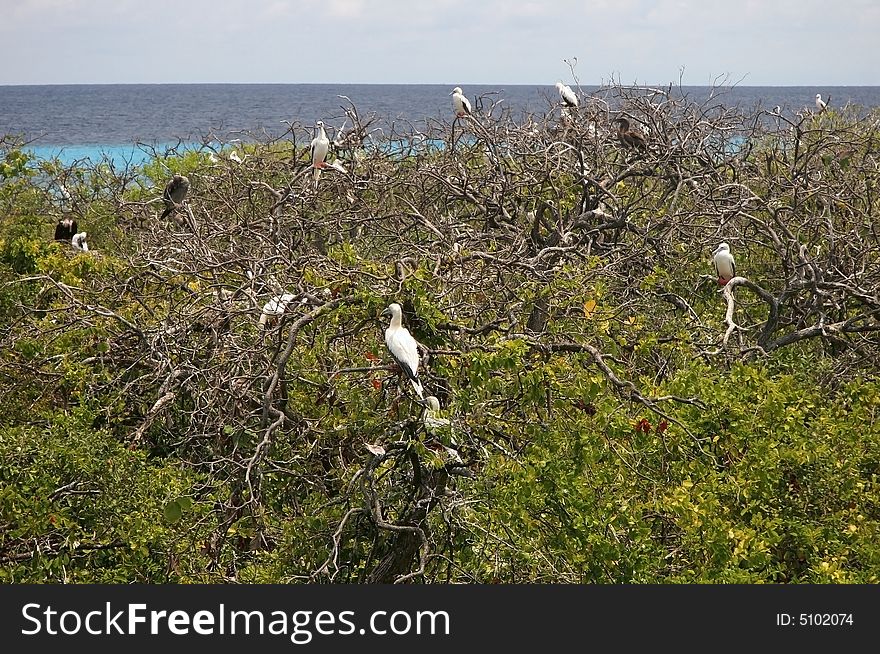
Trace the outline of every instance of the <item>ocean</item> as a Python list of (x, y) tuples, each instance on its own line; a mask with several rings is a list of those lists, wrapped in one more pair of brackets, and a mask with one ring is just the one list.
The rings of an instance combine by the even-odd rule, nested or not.
[[(64, 164), (88, 158), (96, 163), (106, 158), (116, 165), (138, 164), (170, 148), (198, 148), (201, 143), (227, 143), (237, 138), (245, 141), (282, 134), (287, 128), (283, 121), (311, 127), (319, 118), (332, 127), (341, 127), (345, 116), (341, 107), (348, 104), (338, 96), (348, 96), (363, 118), (375, 113), (384, 131), (409, 132), (430, 123), (451, 118), (450, 85), (216, 84), (133, 85), (64, 85), (0, 86), (0, 135), (11, 134), (27, 140), (26, 150), (41, 158), (59, 157)], [(751, 108), (759, 105), (767, 109), (779, 105), (788, 113), (812, 106), (817, 92), (830, 99), (832, 108), (850, 103), (866, 107), (880, 107), (880, 87), (771, 87), (735, 86), (720, 88), (685, 86), (680, 90), (693, 100), (702, 101), (713, 91), (720, 103)], [(469, 85), (463, 90), (473, 103), (477, 96), (484, 96), (487, 103), (503, 99), (502, 106), (514, 112), (544, 114), (558, 97), (553, 85)], [(607, 91), (595, 86), (581, 86), (581, 92), (601, 95)]]

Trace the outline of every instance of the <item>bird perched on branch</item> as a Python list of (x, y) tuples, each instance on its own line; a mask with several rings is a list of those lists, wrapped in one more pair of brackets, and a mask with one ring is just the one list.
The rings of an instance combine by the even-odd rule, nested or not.
[(390, 323), (384, 333), (386, 345), (390, 353), (411, 383), (419, 398), (423, 399), (423, 388), (418, 376), (419, 357), (417, 343), (408, 330), (402, 326), (402, 309), (400, 305), (392, 302), (380, 315), (391, 317)]
[(445, 431), (450, 432), (451, 421), (447, 418), (440, 417), (441, 406), (437, 397), (430, 395), (424, 398), (424, 402), (425, 406), (422, 419), (427, 431), (434, 436), (438, 436)]
[[(815, 105), (818, 113), (822, 113), (827, 107), (827, 102), (822, 99), (821, 94), (817, 93), (815, 100)], [(828, 101), (830, 101), (830, 95)]]
[(625, 145), (632, 148), (647, 149), (647, 143), (645, 137), (640, 131), (630, 128), (630, 122), (625, 118), (621, 117), (613, 121), (618, 124), (618, 139)]
[(471, 115), (472, 112), (471, 105), (468, 99), (463, 93), (461, 87), (455, 87), (451, 93), (455, 113), (458, 118), (462, 118)]
[(730, 248), (727, 242), (721, 242), (713, 254), (713, 261), (718, 279), (718, 284), (722, 286), (726, 285), (736, 275), (734, 259), (730, 252)]
[(163, 199), (166, 208), (159, 219), (163, 219), (177, 210), (186, 198), (189, 189), (190, 183), (187, 177), (176, 173), (166, 185), (164, 190)]
[(66, 243), (70, 243), (72, 238), (77, 232), (77, 221), (69, 216), (62, 217), (56, 226), (54, 236), (54, 240), (58, 241), (62, 241)]
[(285, 312), (288, 304), (294, 299), (294, 295), (289, 293), (285, 293), (274, 297), (271, 300), (264, 304), (259, 322), (261, 328), (265, 329), (269, 326), (276, 325), (280, 318)]
[(89, 249), (87, 241), (87, 232), (83, 231), (75, 234), (71, 240), (71, 244), (74, 250), (84, 251), (88, 251)]
[(577, 109), (579, 105), (579, 101), (576, 95), (569, 86), (565, 85), (562, 81), (558, 81), (555, 85), (559, 93), (561, 99), (565, 107)]
[(314, 178), (316, 186), (322, 169), (327, 165), (325, 161), (327, 155), (329, 151), (330, 142), (325, 131), (323, 121), (317, 120), (316, 125), (318, 130), (317, 134), (310, 144), (310, 156), (312, 165), (314, 169)]

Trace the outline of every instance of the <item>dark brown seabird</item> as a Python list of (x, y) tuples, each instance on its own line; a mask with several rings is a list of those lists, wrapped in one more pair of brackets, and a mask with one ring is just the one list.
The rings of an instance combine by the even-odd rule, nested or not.
[(165, 205), (165, 209), (160, 218), (163, 219), (176, 210), (186, 197), (189, 187), (189, 181), (186, 176), (175, 174), (165, 187), (163, 198)]
[(629, 121), (625, 118), (616, 118), (614, 122), (618, 123), (618, 137), (622, 143), (629, 147), (641, 149), (646, 149), (647, 145), (645, 137), (639, 131), (634, 129), (630, 129)]
[(56, 226), (54, 236), (54, 240), (69, 243), (74, 235), (77, 233), (77, 221), (69, 216), (66, 216), (59, 220)]

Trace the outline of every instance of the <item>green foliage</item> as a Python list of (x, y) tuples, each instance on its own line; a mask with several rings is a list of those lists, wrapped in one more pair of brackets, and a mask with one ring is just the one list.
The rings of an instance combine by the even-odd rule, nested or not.
[[(148, 460), (144, 453), (130, 450), (103, 431), (94, 429), (94, 415), (83, 410), (48, 415), (42, 427), (0, 427), (0, 522), (5, 526), (0, 535), (0, 578), (5, 582), (59, 581), (99, 583), (161, 582), (172, 579), (183, 580), (206, 566), (196, 547), (199, 532), (198, 519), (210, 511), (210, 498), (202, 497), (197, 504), (189, 498), (199, 477), (174, 465)], [(38, 543), (36, 554), (29, 548)], [(171, 517), (168, 506), (176, 507)]]
[[(6, 147), (0, 173), (0, 563), (2, 582), (387, 582), (410, 574), (415, 582), (738, 583), (877, 583), (880, 566), (880, 422), (876, 297), (877, 248), (856, 246), (876, 240), (877, 136), (846, 111), (804, 117), (796, 126), (752, 134), (742, 149), (730, 148), (729, 135), (743, 129), (705, 109), (636, 98), (628, 106), (653, 120), (653, 152), (636, 155), (581, 125), (559, 130), (546, 119), (539, 134), (485, 120), (453, 146), (446, 133), (424, 146), (360, 148), (345, 174), (325, 171), (316, 186), (302, 148), (287, 140), (238, 147), (244, 162), (199, 152), (157, 157), (136, 172), (32, 162), (15, 147)], [(420, 376), (440, 410), (419, 403), (384, 346), (380, 313), (391, 301), (402, 304), (407, 326), (423, 347)], [(62, 179), (97, 247), (85, 254), (50, 240), (61, 205), (53, 190)], [(709, 253), (720, 234), (734, 242), (737, 265), (752, 285), (734, 288), (731, 325), (727, 297), (712, 275)], [(156, 222), (163, 186), (173, 172), (193, 181), (187, 203), (197, 226)], [(263, 304), (286, 291), (295, 297), (278, 321), (258, 322)], [(776, 324), (755, 287), (778, 302)]]

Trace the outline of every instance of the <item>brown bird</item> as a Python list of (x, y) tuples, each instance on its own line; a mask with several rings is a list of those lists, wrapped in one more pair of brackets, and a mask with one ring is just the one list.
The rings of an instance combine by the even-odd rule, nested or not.
[(54, 236), (54, 240), (69, 243), (74, 235), (77, 233), (77, 221), (68, 215), (59, 220), (56, 226)]
[(623, 144), (631, 148), (646, 149), (647, 145), (644, 135), (636, 129), (630, 129), (629, 121), (622, 117), (615, 120), (618, 125), (618, 137)]
[(189, 187), (189, 181), (186, 176), (175, 174), (165, 187), (163, 198), (165, 205), (165, 210), (159, 219), (163, 219), (177, 209), (186, 197)]

